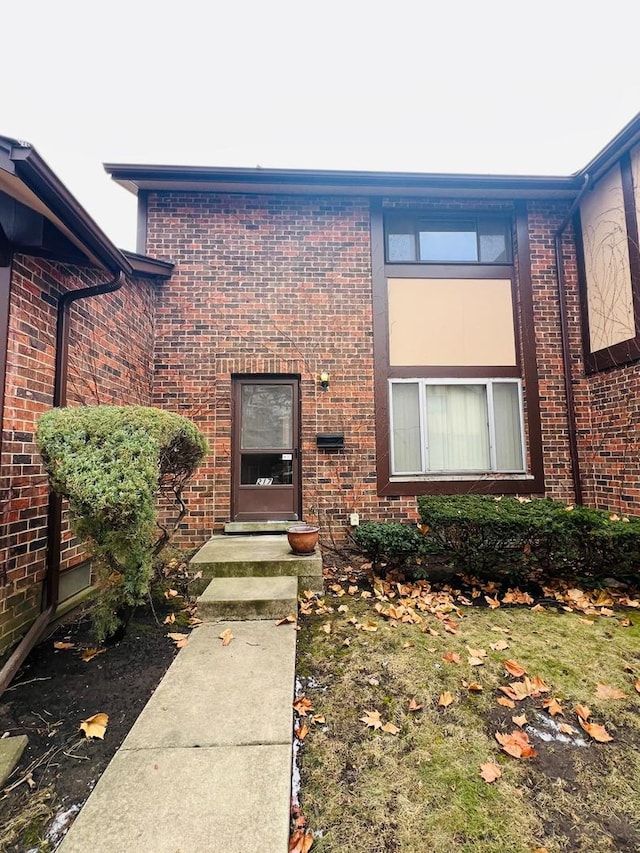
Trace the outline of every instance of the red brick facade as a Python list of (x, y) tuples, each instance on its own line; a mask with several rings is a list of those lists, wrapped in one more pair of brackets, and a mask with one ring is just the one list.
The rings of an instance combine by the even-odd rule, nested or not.
[[(148, 253), (176, 262), (175, 274), (158, 295), (154, 403), (192, 415), (206, 434), (213, 448), (211, 457), (195, 479), (188, 498), (193, 511), (183, 526), (183, 542), (196, 542), (230, 519), (231, 374), (300, 374), (302, 400), (303, 515), (308, 520), (318, 519), (326, 530), (343, 535), (349, 512), (357, 511), (362, 518), (415, 519), (415, 497), (379, 497), (376, 486), (376, 466), (369, 203), (365, 198), (159, 193), (148, 197)], [(553, 235), (568, 211), (567, 203), (529, 203), (528, 216), (535, 329), (520, 328), (520, 339), (535, 336), (539, 379), (546, 494), (573, 501)], [(565, 242), (576, 400), (579, 406), (584, 460), (593, 450), (585, 445), (592, 433), (585, 421), (590, 385), (582, 378), (575, 254), (569, 234)], [(511, 203), (425, 200), (417, 203), (430, 210), (512, 210)], [(345, 451), (325, 451), (316, 449), (316, 432), (345, 432)], [(595, 490), (585, 468), (589, 498), (601, 500), (602, 486)], [(330, 389), (321, 392), (317, 378), (322, 371), (330, 373)], [(393, 201), (393, 206), (416, 206), (416, 200)]]
[[(0, 552), (2, 563), (0, 582), (0, 650), (10, 644), (39, 615), (46, 558), (48, 487), (34, 438), (37, 417), (51, 408), (53, 399), (57, 300), (62, 292), (101, 283), (106, 277), (91, 269), (53, 263), (15, 254), (12, 266), (0, 488)], [(138, 281), (127, 283), (119, 292), (75, 303), (71, 308), (68, 403), (149, 403), (152, 360), (154, 285)], [(65, 527), (61, 568), (66, 569), (84, 559), (84, 554)]]

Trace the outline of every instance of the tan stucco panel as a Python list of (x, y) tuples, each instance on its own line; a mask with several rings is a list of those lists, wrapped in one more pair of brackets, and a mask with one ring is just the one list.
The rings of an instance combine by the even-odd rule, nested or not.
[(591, 352), (596, 352), (618, 343), (634, 338), (636, 333), (633, 307), (632, 289), (620, 167), (616, 166), (597, 182), (593, 190), (586, 194), (580, 206), (580, 212), (584, 253)]
[(479, 365), (512, 366), (516, 364), (516, 353), (511, 286), (510, 280), (496, 279), (388, 279), (390, 365), (395, 366), (470, 366)]

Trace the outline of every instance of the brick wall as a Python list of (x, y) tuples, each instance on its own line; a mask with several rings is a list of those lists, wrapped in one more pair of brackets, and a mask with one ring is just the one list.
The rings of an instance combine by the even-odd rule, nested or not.
[[(12, 267), (11, 294), (0, 483), (0, 652), (19, 636), (40, 612), (42, 582), (45, 570), (48, 487), (34, 439), (37, 417), (51, 408), (53, 397), (56, 310), (57, 300), (62, 292), (103, 282), (106, 277), (90, 269), (68, 266), (16, 255)], [(77, 303), (71, 309), (68, 394), (70, 403), (149, 402), (151, 366), (154, 288), (144, 282), (128, 283), (120, 292)], [(63, 569), (84, 560), (84, 553), (71, 536), (67, 526), (64, 533)]]
[[(149, 196), (147, 250), (150, 255), (176, 262), (174, 276), (163, 288), (158, 299), (154, 402), (191, 416), (198, 422), (212, 445), (212, 455), (198, 474), (187, 497), (191, 513), (182, 526), (182, 541), (196, 543), (230, 519), (231, 377), (234, 373), (298, 373), (302, 378), (303, 515), (307, 519), (318, 518), (324, 527), (343, 531), (349, 511), (358, 511), (363, 518), (415, 519), (414, 497), (379, 498), (376, 491), (369, 210), (368, 199), (270, 196), (156, 193)], [(541, 378), (543, 435), (549, 494), (569, 499), (571, 494), (552, 233), (567, 209), (562, 205), (531, 205), (530, 216), (534, 293)], [(344, 431), (346, 449), (340, 453), (316, 450), (315, 432)], [(429, 209), (480, 209), (482, 203), (427, 201), (422, 204)], [(331, 375), (328, 392), (319, 391), (318, 374), (325, 369)], [(510, 203), (487, 204), (487, 209), (510, 209)], [(416, 205), (413, 199), (393, 205)]]

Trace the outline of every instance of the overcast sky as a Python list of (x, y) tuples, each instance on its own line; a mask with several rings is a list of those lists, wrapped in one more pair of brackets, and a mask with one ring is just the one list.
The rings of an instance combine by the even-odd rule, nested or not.
[(0, 100), (0, 134), (30, 141), (117, 246), (135, 249), (135, 200), (112, 182), (101, 167), (103, 162), (533, 174), (567, 174), (584, 166), (640, 109), (639, 2), (615, 0), (596, 6), (574, 0), (508, 0), (457, 0), (377, 3), (352, 0), (308, 2), (238, 0), (112, 1), (100, 4), (86, 0), (35, 0), (31, 3), (9, 2), (3, 10), (3, 82)]

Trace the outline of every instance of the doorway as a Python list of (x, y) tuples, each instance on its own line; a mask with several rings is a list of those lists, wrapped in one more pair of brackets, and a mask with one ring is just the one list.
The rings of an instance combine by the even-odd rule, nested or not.
[(299, 380), (295, 378), (233, 378), (232, 495), (232, 520), (237, 521), (299, 520), (301, 509)]

